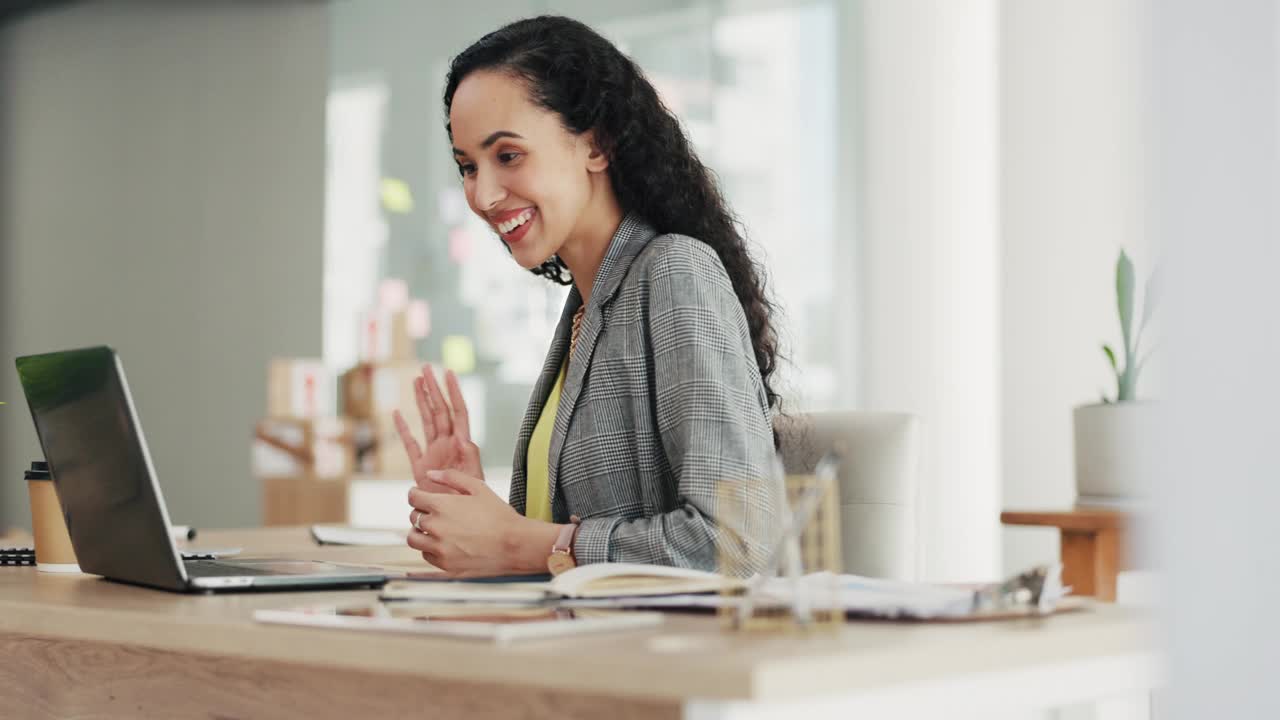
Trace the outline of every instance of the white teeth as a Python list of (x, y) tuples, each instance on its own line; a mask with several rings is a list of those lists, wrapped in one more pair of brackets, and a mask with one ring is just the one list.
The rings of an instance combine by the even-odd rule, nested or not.
[(527, 209), (517, 216), (505, 222), (497, 224), (497, 227), (501, 233), (506, 234), (523, 224), (531, 218), (533, 214), (533, 209)]

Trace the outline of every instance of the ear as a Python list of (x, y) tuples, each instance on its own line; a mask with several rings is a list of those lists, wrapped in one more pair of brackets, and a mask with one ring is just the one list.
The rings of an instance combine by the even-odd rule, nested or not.
[(600, 148), (596, 140), (594, 130), (589, 130), (580, 137), (587, 151), (586, 165), (587, 171), (595, 173), (603, 172), (609, 167), (609, 160), (607, 156)]

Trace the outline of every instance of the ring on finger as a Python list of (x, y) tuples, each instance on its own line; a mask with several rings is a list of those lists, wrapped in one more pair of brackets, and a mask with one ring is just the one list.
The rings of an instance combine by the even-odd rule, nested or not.
[(412, 524), (419, 532), (423, 532), (425, 535), (425, 530), (419, 525), (421, 518), (423, 515), (422, 511), (415, 510), (416, 514)]

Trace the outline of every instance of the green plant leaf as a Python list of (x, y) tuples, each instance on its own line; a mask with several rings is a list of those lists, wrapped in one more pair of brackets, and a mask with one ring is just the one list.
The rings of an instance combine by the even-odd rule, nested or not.
[(1123, 249), (1116, 265), (1116, 284), (1117, 304), (1120, 320), (1124, 345), (1123, 349), (1127, 366), (1130, 362), (1133, 351), (1131, 336), (1133, 314), (1134, 268), (1132, 262)]
[(1136, 382), (1135, 366), (1129, 365), (1119, 378), (1117, 398), (1117, 402), (1130, 402), (1134, 400), (1134, 394)]
[(1120, 371), (1119, 370), (1116, 357), (1113, 350), (1105, 343), (1102, 348), (1108, 359), (1113, 370), (1118, 376)]

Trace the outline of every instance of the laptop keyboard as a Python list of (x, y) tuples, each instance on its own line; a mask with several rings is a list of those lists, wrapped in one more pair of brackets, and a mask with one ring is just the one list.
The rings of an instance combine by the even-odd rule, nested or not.
[(262, 576), (278, 574), (269, 570), (251, 567), (220, 563), (215, 561), (203, 560), (193, 560), (184, 562), (188, 577), (226, 577), (249, 576)]

